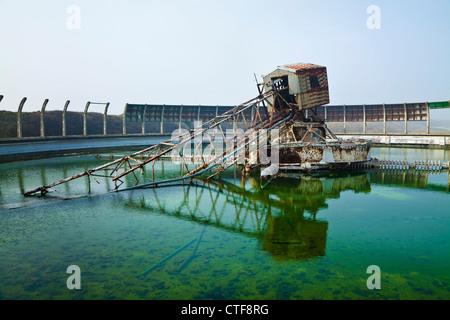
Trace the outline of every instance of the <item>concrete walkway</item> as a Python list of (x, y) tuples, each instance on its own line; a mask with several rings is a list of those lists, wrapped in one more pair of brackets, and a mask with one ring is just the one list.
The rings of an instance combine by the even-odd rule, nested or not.
[[(130, 150), (139, 150), (159, 143), (170, 139), (170, 135), (153, 134), (144, 136), (140, 135), (90, 136), (85, 137), (79, 136), (65, 137), (33, 138), (0, 140), (0, 163), (5, 162), (60, 156), (87, 154)], [(434, 148), (445, 149), (450, 149), (450, 135), (425, 135), (377, 134), (335, 134), (340, 138), (344, 139), (351, 138), (367, 139), (372, 141), (374, 146), (397, 147)]]
[(85, 154), (99, 152), (108, 152), (126, 150), (137, 150), (160, 143), (161, 142), (170, 139), (170, 136), (153, 136), (148, 135), (144, 136), (104, 136), (80, 138), (71, 137), (62, 138), (30, 139), (0, 141), (0, 162), (6, 162), (58, 156), (62, 156), (78, 154)]
[(418, 135), (408, 134), (410, 135), (395, 134), (336, 134), (337, 137), (344, 139), (366, 139), (372, 141), (373, 145), (377, 146), (394, 147), (408, 147), (427, 148), (431, 148), (450, 149), (450, 134), (434, 135), (423, 135), (417, 134)]

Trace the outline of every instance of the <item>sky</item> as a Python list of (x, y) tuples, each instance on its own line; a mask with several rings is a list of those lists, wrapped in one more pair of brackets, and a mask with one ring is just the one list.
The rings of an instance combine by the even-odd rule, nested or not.
[[(5, 97), (0, 103), (0, 110), (16, 111), (21, 98), (28, 97), (23, 111), (39, 111), (45, 98), (50, 99), (46, 110), (62, 110), (66, 100), (71, 100), (68, 111), (82, 111), (87, 101), (110, 102), (108, 114), (121, 114), (126, 103), (205, 105), (238, 105), (258, 95), (254, 74), (262, 81), (261, 75), (271, 72), (279, 65), (304, 62), (327, 66), (331, 105), (369, 104), (438, 101), (450, 101), (450, 1), (354, 0), (280, 0), (276, 1), (256, 0), (187, 0), (181, 1), (107, 0), (0, 0), (0, 94)], [(104, 107), (93, 105), (88, 110), (102, 112)], [(441, 115), (450, 117), (450, 108)]]

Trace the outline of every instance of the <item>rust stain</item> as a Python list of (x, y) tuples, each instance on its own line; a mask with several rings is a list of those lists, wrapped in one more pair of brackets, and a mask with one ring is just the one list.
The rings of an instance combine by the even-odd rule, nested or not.
[[(349, 163), (367, 161), (369, 150), (370, 152), (370, 143), (358, 143), (345, 141), (338, 144), (328, 143), (315, 144), (305, 143), (285, 143), (280, 146), (280, 164), (303, 164), (307, 163), (312, 164), (328, 164), (330, 165), (342, 163)], [(324, 150), (330, 150), (334, 159), (328, 159), (328, 157), (324, 157)]]
[(323, 69), (324, 67), (309, 63), (295, 63), (297, 64), (283, 65), (282, 68), (290, 69), (294, 71), (298, 74), (301, 72), (306, 70)]

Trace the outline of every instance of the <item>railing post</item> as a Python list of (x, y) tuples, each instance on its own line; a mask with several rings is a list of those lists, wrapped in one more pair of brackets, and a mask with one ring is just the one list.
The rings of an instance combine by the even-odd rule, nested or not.
[(145, 130), (145, 117), (146, 111), (148, 107), (148, 106), (149, 105), (145, 104), (141, 117), (141, 134), (144, 135), (145, 135), (146, 131)]
[(179, 132), (181, 135), (181, 127), (182, 119), (183, 105), (181, 105), (179, 117)]
[(88, 101), (85, 107), (83, 115), (83, 136), (87, 136), (87, 113), (89, 106), (91, 102), (89, 101)]
[(22, 134), (21, 119), (22, 110), (25, 103), (27, 99), (25, 96), (21, 101), (18, 108), (17, 121), (17, 138), (20, 139), (22, 138)]
[(363, 108), (363, 133), (366, 134), (366, 108), (364, 103)]
[(70, 102), (70, 100), (67, 100), (65, 104), (63, 109), (62, 120), (62, 136), (66, 136), (66, 113), (68, 106)]
[(160, 132), (161, 134), (165, 133), (163, 131), (164, 117), (164, 113), (165, 105), (163, 105), (161, 113), (161, 123)]
[(347, 106), (343, 105), (343, 118), (344, 116), (343, 123), (343, 132), (346, 133), (346, 107)]
[(404, 103), (404, 118), (405, 116), (404, 121), (404, 133), (407, 134), (407, 122), (408, 118), (407, 111), (406, 103)]
[(123, 135), (126, 135), (127, 134), (126, 129), (126, 114), (128, 106), (128, 104), (127, 102), (124, 108), (123, 117)]
[(45, 100), (42, 106), (40, 116), (40, 137), (43, 138), (45, 137), (45, 124), (44, 119), (45, 109), (49, 101), (49, 99), (45, 99)]
[(107, 135), (107, 114), (108, 108), (110, 104), (109, 102), (108, 102), (105, 107), (103, 119), (103, 135)]

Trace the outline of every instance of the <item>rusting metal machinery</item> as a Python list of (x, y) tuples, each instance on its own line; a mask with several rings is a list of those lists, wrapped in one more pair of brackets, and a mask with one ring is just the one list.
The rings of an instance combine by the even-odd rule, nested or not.
[[(263, 76), (264, 82), (257, 85), (259, 94), (256, 98), (246, 102), (187, 132), (180, 132), (169, 140), (115, 160), (77, 175), (28, 191), (23, 195), (28, 196), (38, 193), (45, 195), (51, 188), (84, 176), (95, 179), (96, 176), (112, 179), (116, 190), (125, 190), (167, 184), (201, 176), (210, 179), (242, 160), (246, 171), (265, 163), (261, 158), (261, 148), (267, 148), (271, 154), (278, 153), (279, 158), (262, 172), (262, 177), (270, 176), (281, 170), (310, 171), (324, 169), (330, 170), (349, 167), (353, 164), (367, 161), (371, 143), (364, 141), (345, 141), (338, 139), (315, 113), (315, 108), (329, 103), (328, 81), (325, 67), (303, 63), (278, 67), (275, 71)], [(181, 172), (179, 177), (168, 179), (155, 179), (154, 168), (155, 162), (170, 156), (181, 164)], [(136, 173), (152, 165), (152, 182), (140, 181)], [(122, 177), (132, 174), (137, 184), (131, 187), (122, 187)], [(211, 144), (210, 152), (206, 155), (202, 150), (204, 137), (208, 137)], [(192, 145), (197, 152), (196, 156), (183, 152), (187, 144)], [(220, 137), (226, 146), (220, 150), (214, 148), (214, 142)], [(227, 123), (232, 125), (232, 134), (225, 135), (225, 127)], [(238, 128), (238, 124), (245, 124), (245, 130), (252, 134), (243, 134)], [(266, 143), (263, 147), (262, 142), (267, 142), (269, 138), (277, 141), (268, 148)], [(306, 117), (305, 110), (311, 110), (313, 115)], [(192, 160), (197, 160), (193, 167)], [(271, 136), (273, 128), (276, 133)]]
[[(205, 123), (198, 125), (195, 129), (179, 133), (169, 140), (115, 160), (73, 176), (32, 190), (24, 193), (26, 197), (36, 194), (46, 195), (52, 187), (86, 176), (98, 182), (95, 178), (100, 177), (110, 179), (114, 182), (115, 190), (120, 190), (162, 185), (194, 178), (199, 176), (211, 178), (233, 166), (243, 158), (239, 155), (245, 151), (254, 153), (258, 151), (258, 145), (255, 141), (266, 139), (270, 136), (270, 131), (276, 128), (282, 130), (287, 121), (292, 117), (292, 113), (283, 109), (281, 113), (274, 110), (269, 114), (266, 103), (270, 97), (280, 96), (280, 90), (285, 90), (281, 86), (261, 93), (258, 96), (228, 111)], [(155, 162), (170, 156), (182, 165), (179, 177), (161, 180), (155, 179), (154, 168)], [(152, 167), (152, 182), (140, 181), (138, 172), (144, 170), (147, 165)], [(136, 186), (121, 189), (123, 182), (122, 178), (127, 175), (133, 175), (136, 181)], [(245, 135), (238, 128), (238, 122), (244, 123), (247, 130), (253, 129), (254, 136)], [(207, 155), (202, 150), (205, 137), (212, 143)], [(216, 139), (225, 143), (225, 148), (214, 148)], [(187, 145), (193, 145), (195, 154), (185, 151)], [(225, 128), (231, 124), (232, 128), (231, 132)], [(247, 170), (251, 166), (246, 164)], [(245, 163), (249, 158), (244, 158)], [(258, 165), (254, 160), (253, 165)]]
[[(348, 167), (357, 163), (363, 163), (369, 160), (370, 141), (362, 140), (340, 140), (328, 129), (324, 121), (317, 116), (316, 107), (329, 104), (329, 93), (326, 67), (304, 63), (279, 66), (269, 74), (263, 76), (265, 89), (269, 91), (272, 86), (288, 87), (281, 94), (281, 98), (268, 104), (278, 110), (290, 106), (294, 111), (294, 116), (281, 136), (279, 149), (280, 153), (279, 170), (310, 171), (326, 169), (330, 170)], [(310, 116), (305, 116), (308, 110), (313, 112), (309, 112)]]

